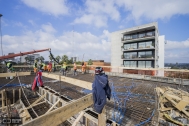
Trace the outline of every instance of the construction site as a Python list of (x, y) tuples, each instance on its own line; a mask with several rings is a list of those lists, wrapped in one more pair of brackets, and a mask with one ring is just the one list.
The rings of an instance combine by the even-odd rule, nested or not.
[[(67, 71), (66, 76), (62, 76), (58, 69), (54, 72), (42, 72), (42, 79), (44, 86), (39, 88), (35, 91), (32, 91), (32, 85), (36, 74), (35, 74), (31, 65), (13, 65), (15, 71), (11, 73), (0, 73), (0, 89), (1, 123), (2, 126), (16, 125), (31, 126), (138, 126), (142, 125), (149, 126), (164, 126), (189, 125), (189, 80), (180, 78), (162, 77), (147, 75), (125, 73), (121, 67), (117, 68), (110, 66), (102, 66), (106, 75), (108, 75), (109, 85), (111, 89), (111, 99), (107, 101), (106, 105), (105, 105), (101, 114), (98, 114), (93, 107), (92, 84), (94, 80), (95, 73), (94, 72), (95, 65), (89, 65), (86, 67), (85, 74), (81, 73), (81, 66), (77, 65), (77, 76), (73, 76), (73, 69), (71, 68)], [(1, 60), (12, 57), (28, 54), (49, 50), (47, 49), (44, 50), (41, 50), (29, 52), (10, 55), (8, 57), (4, 56), (0, 57)], [(168, 70), (164, 69), (164, 71), (172, 71), (185, 73), (189, 72), (189, 70)], [(110, 69), (117, 69), (117, 72), (111, 72)], [(157, 68), (152, 70), (158, 70)]]

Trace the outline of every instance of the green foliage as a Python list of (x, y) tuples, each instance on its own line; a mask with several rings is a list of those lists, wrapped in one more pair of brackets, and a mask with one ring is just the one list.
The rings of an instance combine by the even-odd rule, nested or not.
[(61, 62), (63, 63), (68, 61), (68, 56), (67, 55), (63, 55), (62, 57), (62, 61)]
[(42, 56), (40, 56), (39, 59), (42, 63), (44, 61), (44, 57)]
[[(49, 55), (49, 58), (51, 62), (53, 60), (53, 57), (54, 57), (52, 53), (52, 56), (51, 55)], [(52, 57), (53, 56), (53, 57)]]
[(93, 63), (91, 59), (89, 59), (88, 64), (88, 65), (92, 65)]
[(77, 65), (81, 65), (82, 62), (81, 61), (77, 61), (76, 63)]
[(39, 62), (39, 58), (34, 59), (38, 62)]
[(55, 59), (58, 61), (56, 62), (60, 62), (61, 57), (58, 55), (58, 57), (57, 55)]

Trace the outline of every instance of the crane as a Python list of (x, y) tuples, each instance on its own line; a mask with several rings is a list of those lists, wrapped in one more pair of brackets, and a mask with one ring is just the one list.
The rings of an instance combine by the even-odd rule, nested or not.
[(0, 56), (0, 60), (2, 60), (15, 57), (19, 56), (28, 55), (26, 54), (31, 54), (39, 52), (48, 51), (50, 52), (52, 50), (49, 48), (45, 49), (39, 50), (35, 50), (27, 52), (22, 52), (14, 54), (4, 56)]

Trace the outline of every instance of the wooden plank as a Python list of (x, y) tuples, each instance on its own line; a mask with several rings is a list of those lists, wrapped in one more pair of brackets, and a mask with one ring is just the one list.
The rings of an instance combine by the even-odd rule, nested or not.
[(76, 126), (79, 121), (84, 114), (83, 110), (77, 118), (72, 125), (72, 126)]
[(106, 120), (105, 109), (104, 107), (101, 114), (98, 114), (98, 125), (101, 126), (106, 126)]
[(19, 99), (21, 99), (21, 89), (19, 89)]
[(88, 121), (85, 123), (89, 123), (89, 120), (92, 121), (98, 125), (98, 119), (97, 119), (94, 117), (86, 113), (83, 115), (86, 117), (86, 121)]
[[(92, 83), (90, 82), (80, 80), (68, 77), (62, 76), (61, 77), (61, 81), (69, 83), (86, 89), (92, 90)], [(46, 73), (43, 73), (43, 76), (46, 77), (54, 79), (59, 80), (59, 75), (50, 74)]]
[(17, 72), (13, 73), (0, 73), (0, 77), (4, 77), (17, 76), (17, 75), (20, 76), (24, 76), (31, 75), (31, 72)]
[(34, 102), (30, 105), (32, 106), (34, 105), (43, 99), (45, 97), (46, 93), (43, 95)]
[(13, 105), (15, 102), (15, 89), (13, 89)]
[(49, 113), (60, 101), (60, 99), (58, 99), (58, 101), (54, 104), (53, 105), (46, 113)]
[(64, 106), (60, 108), (56, 108), (58, 109), (52, 111), (37, 118), (36, 118), (31, 121), (24, 124), (22, 125), (25, 126), (43, 126), (41, 125), (48, 126), (53, 126), (58, 125), (65, 121), (72, 116), (78, 113), (84, 109), (92, 105), (93, 103), (92, 94), (89, 94), (75, 101), (71, 102)]

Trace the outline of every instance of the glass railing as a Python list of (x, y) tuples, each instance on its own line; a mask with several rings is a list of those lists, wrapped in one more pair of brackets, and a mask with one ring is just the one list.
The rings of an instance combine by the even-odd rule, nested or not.
[(129, 40), (142, 38), (151, 37), (155, 36), (155, 32), (153, 31), (148, 32), (144, 33), (140, 34), (142, 33), (130, 35), (124, 36), (122, 39), (121, 37), (121, 41), (124, 41)]

